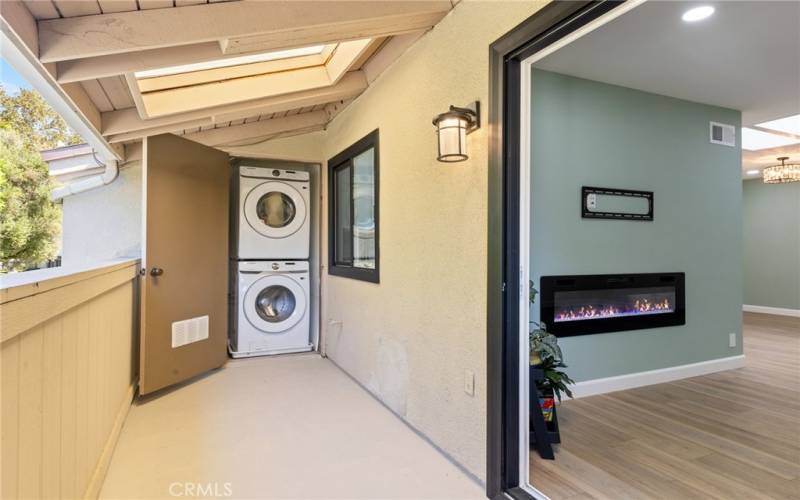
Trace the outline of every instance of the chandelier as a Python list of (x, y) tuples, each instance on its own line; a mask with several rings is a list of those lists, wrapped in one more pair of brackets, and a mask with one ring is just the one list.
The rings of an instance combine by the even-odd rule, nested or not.
[(787, 183), (800, 181), (800, 164), (787, 164), (785, 163), (790, 157), (780, 157), (776, 159), (781, 162), (781, 164), (764, 168), (763, 173), (763, 182), (769, 184)]

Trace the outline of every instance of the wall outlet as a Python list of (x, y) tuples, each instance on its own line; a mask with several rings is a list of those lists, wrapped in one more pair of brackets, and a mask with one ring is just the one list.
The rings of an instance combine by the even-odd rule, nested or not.
[(464, 389), (465, 393), (471, 396), (475, 396), (474, 395), (475, 386), (474, 388), (475, 381), (475, 377), (473, 371), (466, 370), (464, 378)]
[(732, 348), (736, 347), (737, 343), (737, 334), (735, 333), (729, 333), (729, 347)]

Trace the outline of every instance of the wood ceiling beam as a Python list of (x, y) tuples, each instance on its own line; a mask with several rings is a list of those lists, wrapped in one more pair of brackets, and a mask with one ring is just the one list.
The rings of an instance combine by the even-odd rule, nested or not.
[(245, 45), (257, 38), (257, 43), (245, 51), (261, 51), (398, 34), (433, 27), (452, 7), (450, 0), (432, 0), (379, 2), (362, 0), (298, 1), (296, 2), (270, 1), (217, 3), (169, 9), (147, 10), (38, 21), (39, 55), (42, 62), (53, 62), (175, 46), (227, 40), (226, 46)]
[(184, 138), (210, 146), (220, 146), (235, 143), (242, 143), (250, 140), (294, 132), (299, 133), (323, 129), (329, 119), (328, 114), (324, 111), (315, 111), (286, 117), (260, 121), (234, 126), (224, 127), (185, 135)]
[(331, 86), (213, 108), (209, 108), (157, 118), (143, 120), (134, 108), (102, 113), (103, 134), (112, 142), (122, 142), (136, 139), (148, 135), (153, 135), (164, 132), (173, 132), (211, 123), (230, 121), (263, 114), (277, 113), (320, 104), (351, 99), (362, 93), (367, 87), (365, 75), (359, 70), (347, 74), (336, 84)]
[(33, 17), (24, 5), (17, 1), (0, 1), (0, 43), (3, 58), (44, 98), (75, 132), (79, 134), (107, 161), (123, 159), (123, 149), (109, 144), (100, 133), (101, 121), (100, 113), (78, 83), (62, 87), (55, 80), (48, 65), (42, 64), (36, 56), (36, 46), (35, 31), (30, 31), (36, 24)]
[(238, 57), (238, 55), (226, 55), (222, 53), (217, 42), (208, 42), (204, 43), (149, 50), (133, 51), (122, 54), (108, 55), (56, 62), (58, 81), (64, 83), (94, 79), (123, 74), (184, 64), (196, 63), (233, 57)]

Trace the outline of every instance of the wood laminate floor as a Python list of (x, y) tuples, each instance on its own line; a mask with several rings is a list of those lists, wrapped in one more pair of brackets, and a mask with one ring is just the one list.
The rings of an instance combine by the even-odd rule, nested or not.
[(541, 460), (535, 451), (531, 451), (531, 483), (554, 500), (571, 499), (752, 499), (800, 499), (800, 318), (744, 313), (744, 348), (747, 364), (744, 368), (673, 382), (569, 401), (559, 407), (559, 421), (563, 443), (557, 448), (555, 461)]

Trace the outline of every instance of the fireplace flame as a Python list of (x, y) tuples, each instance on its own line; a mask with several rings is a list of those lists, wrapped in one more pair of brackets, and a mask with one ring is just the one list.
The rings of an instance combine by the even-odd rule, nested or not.
[(635, 299), (633, 303), (625, 307), (613, 305), (585, 305), (562, 309), (556, 312), (555, 319), (556, 322), (619, 317), (674, 312), (673, 306), (668, 298), (652, 301), (646, 298)]

